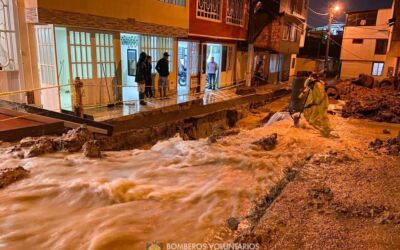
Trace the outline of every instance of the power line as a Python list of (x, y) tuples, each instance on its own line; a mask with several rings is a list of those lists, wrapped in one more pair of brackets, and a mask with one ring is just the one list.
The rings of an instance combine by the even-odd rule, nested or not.
[(313, 13), (317, 15), (323, 16), (327, 16), (330, 14), (328, 13), (321, 13), (316, 11), (309, 7), (308, 6), (308, 10), (309, 10)]
[[(369, 61), (366, 59), (361, 57), (349, 50), (345, 48), (339, 43), (332, 39), (329, 39), (331, 40), (326, 42), (328, 42), (332, 41), (342, 49), (346, 51), (356, 57), (362, 60)], [(304, 24), (310, 28), (314, 29), (317, 27), (314, 27), (308, 24), (299, 18), (295, 17), (297, 19)]]

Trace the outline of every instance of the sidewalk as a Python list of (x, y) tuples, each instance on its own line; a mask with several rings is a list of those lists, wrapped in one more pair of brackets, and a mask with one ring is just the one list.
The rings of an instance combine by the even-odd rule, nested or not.
[[(194, 94), (175, 96), (170, 97), (169, 99), (163, 100), (156, 99), (148, 101), (146, 106), (139, 105), (139, 101), (126, 102), (120, 105), (117, 105), (111, 108), (105, 107), (98, 107), (85, 109), (85, 114), (93, 116), (95, 121), (101, 122), (110, 120), (121, 117), (135, 114), (164, 108), (170, 106), (187, 103), (197, 100), (202, 99), (204, 106), (216, 103), (243, 97), (236, 94), (236, 87), (232, 87), (213, 91), (207, 90), (203, 93), (194, 95)], [(270, 84), (258, 87), (256, 90), (257, 94), (265, 94), (281, 88), (289, 87), (288, 83), (274, 85)]]

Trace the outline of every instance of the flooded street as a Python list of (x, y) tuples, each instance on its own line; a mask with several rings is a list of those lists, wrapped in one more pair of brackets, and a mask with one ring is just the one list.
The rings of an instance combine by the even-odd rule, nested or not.
[[(223, 138), (212, 144), (205, 139), (194, 141), (185, 141), (177, 137), (158, 143), (148, 150), (132, 150), (117, 152), (105, 152), (104, 158), (95, 160), (87, 159), (81, 154), (53, 154), (30, 159), (17, 159), (3, 152), (0, 157), (0, 168), (21, 166), (30, 171), (30, 176), (0, 191), (0, 249), (24, 249), (28, 246), (34, 249), (143, 249), (147, 242), (201, 242), (232, 241), (229, 231), (225, 226), (228, 217), (241, 218), (247, 214), (257, 200), (271, 188), (282, 176), (282, 170), (293, 162), (308, 155), (328, 150), (341, 150), (354, 155), (360, 154), (360, 147), (366, 148), (369, 141), (381, 133), (383, 127), (395, 130), (400, 130), (399, 125), (387, 125), (364, 121), (349, 120), (333, 117), (333, 123), (340, 135), (340, 139), (326, 139), (310, 128), (294, 129), (291, 121), (283, 121), (269, 127), (256, 127), (265, 114), (260, 111), (239, 122), (240, 134)], [(275, 150), (267, 151), (251, 143), (271, 133), (278, 133), (278, 144)]]
[(6, 155), (2, 155), (1, 168), (19, 165), (31, 171), (30, 177), (0, 191), (0, 246), (4, 249), (23, 249), (28, 245), (43, 249), (120, 249), (125, 247), (129, 249), (142, 248), (147, 241), (192, 242), (202, 242), (209, 236), (220, 230), (230, 216), (243, 216), (252, 205), (251, 201), (270, 188), (279, 177), (285, 158), (279, 159), (278, 155), (267, 153), (251, 145), (251, 141), (262, 136), (247, 131), (236, 137), (231, 137), (218, 143), (209, 145), (206, 140), (194, 141), (184, 141), (178, 137), (159, 143), (148, 150), (136, 150), (106, 153), (105, 158), (100, 160), (87, 160), (80, 154), (71, 155), (57, 154), (26, 160), (11, 159)]

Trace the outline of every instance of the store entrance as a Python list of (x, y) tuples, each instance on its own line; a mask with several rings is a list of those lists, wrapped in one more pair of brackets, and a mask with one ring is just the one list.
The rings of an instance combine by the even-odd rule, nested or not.
[(138, 60), (139, 52), (139, 35), (126, 33), (121, 33), (121, 57), (122, 79), (122, 97), (124, 102), (135, 101), (139, 100), (139, 95), (137, 85), (135, 81), (136, 69), (136, 65)]
[[(213, 85), (216, 89), (220, 88), (221, 71), (222, 51), (222, 45), (220, 44), (210, 44), (212, 43), (204, 45), (206, 53), (204, 53), (203, 60), (203, 73), (205, 73), (206, 85), (206, 89), (212, 89)], [(216, 67), (216, 72), (213, 72), (213, 68), (211, 65), (212, 60), (216, 64), (217, 68)], [(214, 75), (212, 74), (215, 74), (215, 78), (214, 80)]]
[(178, 68), (177, 85), (178, 94), (181, 98), (180, 99), (184, 100), (184, 96), (186, 96), (192, 91), (193, 93), (198, 86), (199, 78), (198, 80), (199, 50), (199, 43), (195, 42), (183, 41), (178, 41), (178, 53), (177, 64)]

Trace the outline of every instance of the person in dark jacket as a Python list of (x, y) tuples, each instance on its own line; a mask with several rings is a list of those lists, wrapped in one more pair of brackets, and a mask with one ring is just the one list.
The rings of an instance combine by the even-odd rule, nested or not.
[(168, 85), (168, 77), (170, 73), (169, 70), (169, 63), (168, 59), (170, 55), (166, 52), (163, 54), (163, 58), (162, 58), (157, 62), (156, 69), (159, 75), (158, 85), (161, 99), (165, 99), (166, 97)]
[(152, 66), (151, 62), (152, 60), (151, 56), (147, 56), (146, 61), (146, 85), (145, 94), (147, 98), (153, 98), (154, 96), (153, 91), (153, 87), (152, 70)]
[(135, 81), (137, 82), (139, 89), (139, 95), (140, 103), (141, 105), (145, 105), (148, 104), (144, 101), (146, 80), (146, 60), (147, 56), (145, 52), (142, 52), (139, 57), (139, 60), (136, 66), (136, 74)]

